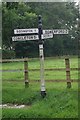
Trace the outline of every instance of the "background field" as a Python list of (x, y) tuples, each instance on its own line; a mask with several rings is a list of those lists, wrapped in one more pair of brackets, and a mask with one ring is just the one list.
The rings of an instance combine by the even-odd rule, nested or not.
[[(65, 68), (65, 59), (63, 58), (59, 58), (61, 59), (57, 58), (48, 59), (50, 58), (46, 59), (45, 60), (44, 65), (45, 69), (56, 68)], [(58, 79), (66, 79), (66, 71), (45, 71), (45, 78), (46, 80), (49, 79), (47, 80), (51, 79), (53, 80)], [(11, 73), (7, 72), (3, 72), (3, 80), (23, 80), (24, 78), (24, 72), (20, 71), (22, 72), (9, 72)], [(9, 63), (5, 63), (1, 66), (3, 66), (3, 70), (24, 70), (24, 63), (22, 62), (13, 62)], [(33, 69), (40, 69), (40, 66), (39, 59), (30, 59), (28, 62), (28, 70)], [(39, 80), (40, 78), (40, 71), (36, 71), (32, 70), (34, 71), (29, 71), (29, 80)], [(70, 68), (78, 68), (78, 58), (70, 58)], [(74, 70), (76, 71), (71, 71), (71, 79), (78, 79), (78, 71)]]
[[(24, 108), (19, 109), (3, 108), (3, 118), (77, 118), (78, 116), (78, 83), (76, 82), (72, 82), (72, 86), (69, 90), (67, 87), (66, 82), (66, 71), (46, 71), (45, 74), (46, 84), (46, 88), (47, 96), (43, 99), (40, 94), (40, 82), (32, 82), (32, 80), (39, 80), (40, 78), (39, 71), (35, 72), (30, 71), (29, 74), (29, 78), (30, 82), (29, 84), (29, 88), (25, 88), (24, 83), (24, 73), (22, 72), (3, 72), (2, 76), (3, 86), (3, 93), (2, 100), (3, 104), (24, 104), (27, 106)], [(64, 58), (54, 58), (50, 59), (45, 59), (45, 68), (65, 68), (65, 63)], [(24, 65), (23, 62), (13, 62), (11, 63), (3, 63), (3, 70), (24, 69)], [(39, 63), (39, 59), (33, 59), (28, 62), (28, 68), (31, 69), (39, 68), (40, 67)], [(78, 68), (78, 60), (75, 56), (75, 58), (70, 58), (70, 64), (71, 68)], [(78, 80), (78, 71), (71, 71), (71, 78)], [(56, 79), (65, 79), (65, 82), (48, 82), (46, 81), (50, 79), (54, 80), (53, 81)]]

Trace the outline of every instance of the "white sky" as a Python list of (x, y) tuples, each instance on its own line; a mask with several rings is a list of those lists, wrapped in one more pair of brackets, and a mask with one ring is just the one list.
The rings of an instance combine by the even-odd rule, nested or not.
[(79, 2), (80, 0), (74, 0), (75, 2)]
[[(79, 2), (80, 0), (70, 0), (75, 2)], [(8, 2), (8, 0), (0, 0), (0, 3), (2, 1)], [(12, 0), (13, 3), (15, 0)], [(42, 0), (42, 1), (44, 1)], [(10, 1), (10, 0), (9, 0)], [(18, 1), (18, 0), (17, 0)], [(19, 0), (20, 1), (20, 0)], [(24, 0), (23, 1), (24, 1)], [(36, 1), (36, 0), (35, 0)], [(67, 0), (66, 0), (67, 1)]]

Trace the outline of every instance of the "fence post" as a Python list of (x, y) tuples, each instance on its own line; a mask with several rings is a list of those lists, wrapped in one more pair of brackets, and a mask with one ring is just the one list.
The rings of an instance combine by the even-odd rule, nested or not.
[(28, 62), (25, 58), (24, 61), (24, 74), (25, 84), (25, 88), (28, 87), (29, 87), (28, 74)]
[(70, 65), (69, 58), (65, 58), (66, 71), (66, 76), (67, 84), (67, 88), (71, 88), (71, 84), (70, 73)]

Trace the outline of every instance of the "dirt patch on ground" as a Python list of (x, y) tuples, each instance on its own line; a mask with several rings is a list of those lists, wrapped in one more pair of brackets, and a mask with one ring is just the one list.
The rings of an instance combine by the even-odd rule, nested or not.
[(32, 106), (30, 105), (23, 105), (11, 104), (2, 104), (4, 105), (0, 105), (0, 108), (30, 108)]

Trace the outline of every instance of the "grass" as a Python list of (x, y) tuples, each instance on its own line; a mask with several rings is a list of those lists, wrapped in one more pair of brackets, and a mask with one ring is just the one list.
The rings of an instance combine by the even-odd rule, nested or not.
[[(3, 77), (3, 86), (2, 93), (3, 91), (2, 99), (2, 103), (4, 104), (8, 103), (17, 104), (24, 104), (29, 106), (27, 109), (27, 107), (19, 109), (3, 108), (2, 113), (3, 118), (10, 118), (8, 119), (17, 118), (57, 118), (77, 118), (78, 116), (78, 83), (73, 82), (72, 85), (71, 89), (68, 89), (66, 83), (58, 82), (60, 83), (50, 82), (46, 82), (46, 91), (47, 93), (46, 97), (43, 99), (40, 94), (40, 83), (38, 82), (32, 83), (31, 81), (28, 88), (25, 88), (24, 83), (22, 80), (24, 79), (24, 74), (21, 72), (17, 73), (11, 73), (5, 72), (2, 77)], [(62, 59), (46, 59), (45, 62), (45, 68), (64, 68), (65, 66), (63, 57)], [(50, 71), (46, 71), (45, 74), (46, 81), (48, 80), (46, 79), (65, 79), (65, 72), (60, 71), (56, 72)], [(17, 64), (16, 63), (4, 63), (3, 65), (3, 69), (23, 69), (23, 63), (21, 62)], [(39, 61), (37, 60), (29, 61), (29, 69), (35, 68), (39, 68)], [(39, 79), (39, 71), (37, 72), (29, 72), (29, 77), (31, 80), (36, 79), (36, 80)], [(70, 59), (71, 63), (71, 67), (77, 67), (78, 65), (77, 58), (72, 58)], [(77, 79), (78, 77), (78, 72), (76, 71), (72, 71), (71, 73), (71, 77)], [(13, 81), (17, 79), (17, 83)], [(18, 81), (22, 81), (20, 82), (18, 82)], [(8, 80), (10, 81), (5, 81)]]
[[(46, 68), (65, 68), (65, 62), (64, 58), (60, 58), (59, 60), (59, 58), (47, 59), (45, 57), (44, 66)], [(11, 69), (9, 70), (16, 69), (24, 69), (24, 63), (22, 62), (11, 62), (9, 63), (4, 63), (2, 64), (3, 70), (8, 70)], [(34, 69), (38, 68), (39, 70), (40, 66), (39, 59), (33, 60), (34, 59), (28, 61), (28, 68), (30, 69)], [(70, 64), (71, 68), (78, 68), (78, 58), (70, 58)]]
[(24, 88), (24, 84), (17, 83), (11, 84), (11, 82), (9, 83), (5, 83), (3, 90), (3, 103), (23, 104), (24, 104), (32, 106), (28, 108), (15, 110), (16, 109), (3, 109), (3, 117), (7, 118), (22, 117), (36, 118), (37, 117), (56, 118), (61, 118), (78, 117), (78, 96), (77, 87), (78, 89), (77, 83), (73, 83), (71, 89), (67, 89), (65, 83), (56, 83), (50, 84), (52, 83), (46, 83), (47, 94), (46, 98), (43, 99), (40, 95), (40, 87), (39, 83), (34, 83), (30, 84), (30, 87), (26, 89)]
[[(45, 71), (45, 80), (56, 80), (59, 79), (57, 80), (61, 79), (66, 81), (66, 71)], [(15, 80), (19, 81), (24, 80), (24, 73), (22, 72), (4, 72), (2, 73), (3, 77), (2, 75), (3, 80)], [(39, 80), (40, 78), (40, 72), (38, 71), (30, 71), (29, 73), (29, 77), (28, 75), (29, 80)], [(78, 79), (78, 71), (71, 71), (71, 79)], [(36, 75), (36, 76), (35, 77), (35, 75)]]
[[(44, 65), (45, 69), (52, 68), (65, 68), (65, 61), (62, 57), (61, 59), (45, 59), (45, 63)], [(45, 71), (45, 80), (47, 80), (52, 79), (50, 80), (65, 79), (66, 81), (66, 71)], [(3, 72), (2, 79), (5, 80), (24, 80), (24, 73), (22, 72), (9, 72), (11, 73), (7, 72)], [(3, 63), (3, 70), (15, 70), (17, 69), (24, 70), (24, 63), (22, 62), (14, 62), (10, 63)], [(39, 70), (40, 66), (39, 60), (30, 60), (28, 63), (28, 69), (31, 70), (29, 69), (34, 69), (38, 68)], [(38, 71), (29, 71), (29, 80), (39, 80), (40, 76), (40, 72)], [(71, 68), (78, 68), (78, 58), (71, 58), (70, 60), (70, 64)], [(78, 71), (71, 71), (71, 79), (78, 79)], [(36, 73), (36, 77), (35, 75)]]
[(46, 98), (42, 99), (40, 95), (40, 88), (39, 83), (31, 84), (29, 88), (25, 89), (24, 86), (19, 83), (20, 84), (15, 84), (15, 83), (11, 85), (11, 83), (10, 83), (6, 85), (7, 87), (3, 86), (6, 88), (4, 89), (3, 90), (4, 94), (3, 95), (3, 103), (11, 103), (16, 104), (14, 103), (30, 105), (31, 107), (28, 108), (15, 110), (16, 109), (3, 109), (3, 117), (13, 118), (16, 117), (20, 118), (21, 117), (25, 118), (28, 117), (34, 118), (38, 117), (55, 118), (66, 118), (73, 117), (73, 118), (78, 116), (78, 102), (77, 83), (73, 84), (71, 89), (67, 89), (66, 86), (66, 84), (62, 83), (58, 83), (52, 84), (48, 83), (46, 84), (47, 94)]

